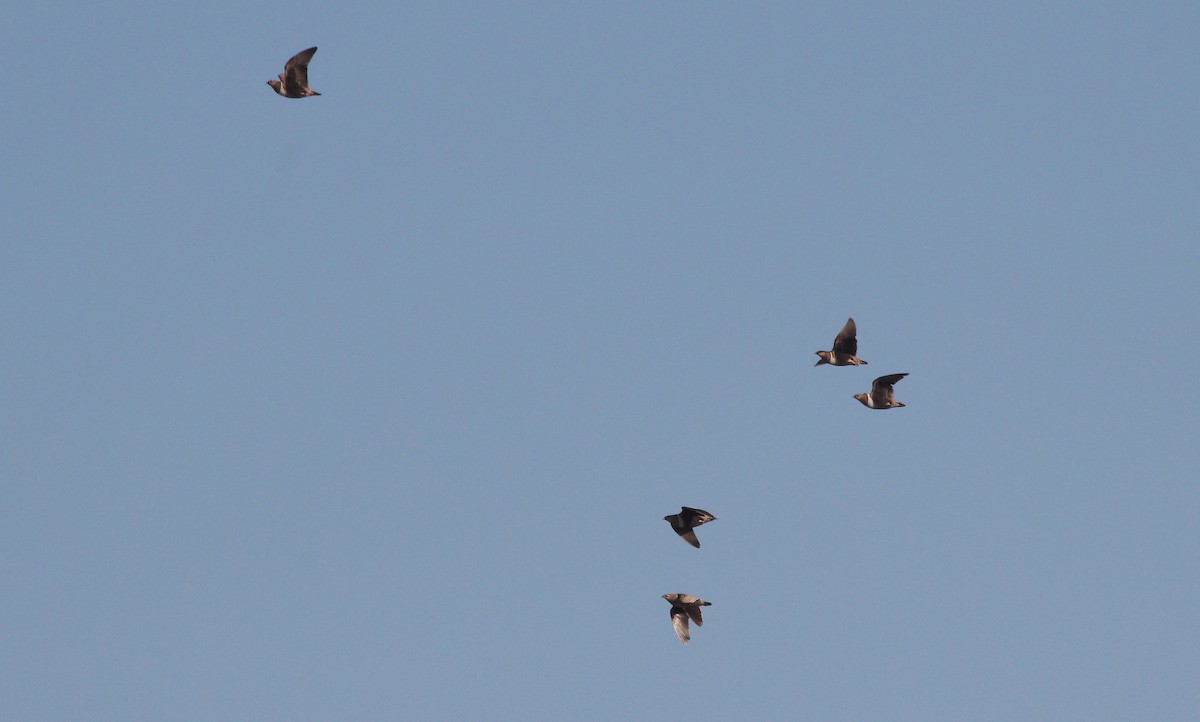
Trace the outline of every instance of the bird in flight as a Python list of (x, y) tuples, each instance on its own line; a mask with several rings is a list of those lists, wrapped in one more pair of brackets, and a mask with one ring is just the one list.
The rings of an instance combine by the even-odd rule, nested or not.
[(297, 54), (287, 61), (284, 72), (278, 76), (279, 80), (268, 80), (267, 83), (280, 95), (290, 98), (301, 98), (322, 95), (308, 87), (308, 64), (317, 50), (317, 47), (312, 47)]
[(671, 604), (670, 615), (675, 632), (685, 645), (690, 641), (689, 624), (689, 619), (695, 622), (697, 626), (703, 626), (701, 607), (706, 606), (711, 606), (711, 603), (687, 594), (663, 594), (663, 598)]
[(904, 404), (895, 400), (893, 385), (908, 375), (907, 373), (898, 373), (879, 377), (874, 380), (870, 392), (857, 394), (853, 397), (869, 408), (883, 410), (894, 408), (904, 407)]
[(835, 338), (831, 351), (820, 351), (814, 352), (820, 357), (816, 365), (828, 364), (837, 366), (862, 365), (867, 365), (867, 362), (856, 357), (857, 350), (856, 325), (853, 318), (849, 318), (844, 326)]
[(675, 532), (682, 538), (694, 547), (699, 548), (700, 544), (693, 530), (696, 527), (716, 519), (716, 517), (706, 511), (685, 506), (681, 508), (681, 513), (665, 516), (664, 520), (668, 521)]

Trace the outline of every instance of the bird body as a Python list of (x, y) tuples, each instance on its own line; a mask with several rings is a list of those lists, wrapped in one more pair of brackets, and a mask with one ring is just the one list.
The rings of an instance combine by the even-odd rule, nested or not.
[(268, 80), (267, 82), (279, 95), (290, 98), (301, 98), (322, 95), (308, 87), (308, 79), (307, 72), (308, 64), (318, 48), (312, 47), (297, 54), (287, 61), (284, 72), (278, 76), (279, 80)]
[(907, 373), (898, 373), (879, 377), (874, 380), (870, 392), (857, 394), (853, 397), (869, 408), (882, 410), (903, 407), (906, 405), (895, 400), (893, 385), (908, 375)]
[(682, 507), (680, 513), (666, 516), (664, 518), (678, 535), (694, 547), (699, 549), (700, 543), (693, 530), (695, 527), (716, 519), (713, 515), (703, 510), (689, 507)]
[(695, 622), (698, 627), (704, 626), (700, 607), (711, 606), (711, 603), (694, 596), (685, 594), (663, 594), (663, 598), (671, 604), (670, 614), (673, 626), (677, 635), (685, 645), (690, 641), (689, 620)]
[(857, 350), (856, 325), (853, 318), (849, 318), (844, 326), (835, 338), (831, 351), (820, 351), (814, 352), (820, 357), (815, 366), (826, 364), (838, 366), (861, 365), (867, 365), (867, 362), (856, 357)]

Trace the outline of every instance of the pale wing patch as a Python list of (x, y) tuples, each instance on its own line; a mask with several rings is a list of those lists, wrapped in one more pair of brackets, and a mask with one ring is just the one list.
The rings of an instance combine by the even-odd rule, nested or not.
[(671, 611), (671, 616), (674, 629), (677, 635), (685, 645), (689, 642), (690, 636), (687, 613), (681, 608), (677, 607), (673, 607)]

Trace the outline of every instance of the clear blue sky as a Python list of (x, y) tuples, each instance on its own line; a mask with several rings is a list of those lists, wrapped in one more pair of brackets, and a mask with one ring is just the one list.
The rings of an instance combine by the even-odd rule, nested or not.
[[(3, 12), (0, 316), (0, 716), (13, 720), (496, 720), (1194, 721), (1200, 713), (1200, 413), (1195, 380), (1200, 349), (1200, 7), (1193, 3), (1008, 3), (978, 10), (961, 3), (113, 3), (26, 3)], [(315, 44), (309, 80), (321, 98), (284, 100), (265, 84), (292, 54)], [(674, 637), (662, 593), (693, 593), (714, 603), (686, 648)], [(857, 318), (863, 368), (812, 367), (848, 316)], [(901, 410), (872, 412), (852, 399), (877, 375), (902, 372)], [(660, 519), (684, 504), (715, 513), (693, 550)]]

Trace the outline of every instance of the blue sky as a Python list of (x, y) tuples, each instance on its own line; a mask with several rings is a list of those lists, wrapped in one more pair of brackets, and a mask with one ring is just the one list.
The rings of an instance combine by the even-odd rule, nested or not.
[[(1195, 3), (1012, 3), (985, 9), (954, 3), (201, 3), (119, 3), (10, 7), (0, 28), (6, 70), (4, 130), (0, 486), (0, 703), (7, 719), (56, 720), (712, 719), (881, 720), (1194, 720), (1200, 708), (1196, 359), (1199, 355), (1200, 54)], [(292, 54), (315, 44), (309, 80), (321, 98), (283, 100), (265, 84)], [(714, 603), (686, 648), (672, 634), (664, 592), (693, 593)], [(863, 368), (812, 367), (849, 315), (857, 319)], [(878, 375), (902, 372), (899, 411), (870, 412), (852, 399)], [(684, 504), (715, 513), (692, 550), (660, 519)]]

